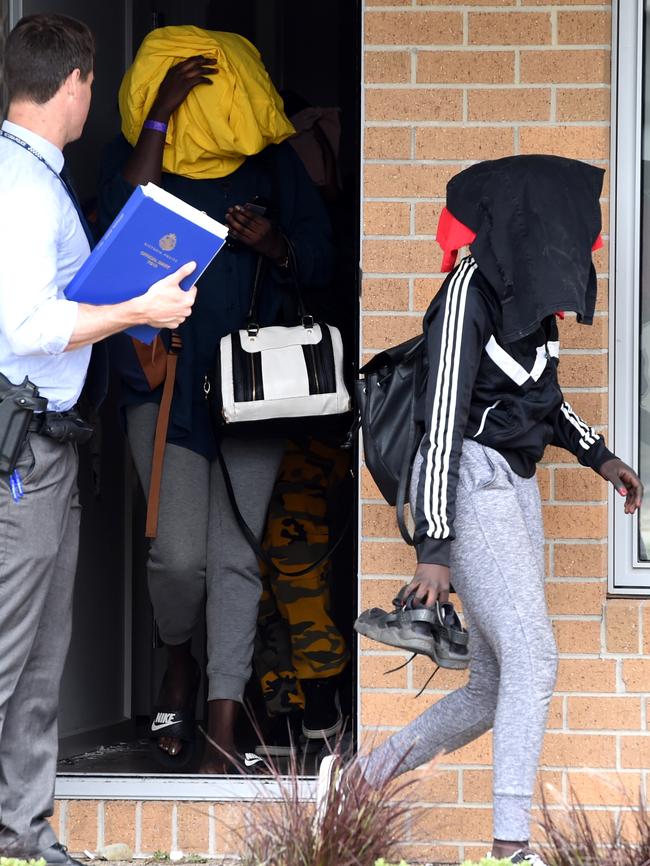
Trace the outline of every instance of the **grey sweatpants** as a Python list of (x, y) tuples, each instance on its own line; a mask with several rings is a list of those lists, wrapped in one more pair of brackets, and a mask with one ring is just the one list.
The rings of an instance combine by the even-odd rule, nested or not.
[(0, 476), (0, 854), (14, 855), (11, 844), (36, 857), (57, 840), (46, 818), (53, 814), (58, 737), (57, 720), (60, 682), (70, 639), (73, 591), (79, 540), (80, 508), (77, 484), (77, 452), (72, 444), (63, 445), (31, 433), (21, 453), (17, 467), (23, 482), (24, 496), (16, 502), (12, 498), (7, 475)]
[[(451, 580), (462, 603), (470, 634), (471, 666), (468, 684), (445, 697), (368, 755), (365, 774), (371, 779), (382, 777), (399, 765), (399, 773), (415, 768), (437, 755), (452, 752), (493, 728), (494, 774), (494, 837), (503, 840), (528, 840), (530, 832), (530, 808), (549, 705), (556, 679), (557, 653), (545, 602), (544, 581), (543, 534), (539, 494), (535, 478), (525, 479), (515, 475), (499, 452), (465, 439), (460, 463), (454, 540), (451, 546)], [(419, 476), (420, 457), (414, 467), (414, 481)]]
[[(219, 465), (185, 448), (168, 444), (165, 451), (157, 537), (150, 545), (148, 568), (149, 590), (161, 637), (166, 644), (177, 645), (188, 640), (202, 617), (206, 616), (208, 700), (221, 699), (242, 701), (244, 689), (250, 677), (261, 582), (256, 556), (243, 536), (233, 515)], [(253, 532), (261, 539), (268, 505), (285, 447), (283, 440), (240, 441), (229, 438), (222, 446), (240, 511)], [(127, 409), (127, 433), (137, 472), (145, 492), (149, 487), (153, 443), (158, 405), (147, 403)]]

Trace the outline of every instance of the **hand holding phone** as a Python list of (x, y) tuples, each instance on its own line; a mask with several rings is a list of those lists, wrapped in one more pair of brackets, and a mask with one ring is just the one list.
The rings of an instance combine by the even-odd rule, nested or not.
[(228, 243), (230, 247), (242, 244), (258, 253), (274, 260), (282, 258), (285, 253), (285, 242), (281, 233), (268, 217), (269, 207), (267, 201), (256, 195), (253, 200), (242, 205), (236, 205), (228, 210), (226, 214), (226, 222), (229, 227)]

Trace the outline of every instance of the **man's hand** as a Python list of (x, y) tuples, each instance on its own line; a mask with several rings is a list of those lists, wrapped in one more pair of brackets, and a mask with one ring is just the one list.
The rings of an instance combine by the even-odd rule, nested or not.
[(631, 515), (641, 506), (643, 494), (643, 484), (634, 470), (618, 458), (611, 458), (602, 464), (599, 471), (600, 475), (612, 484), (619, 494), (625, 497), (624, 512)]
[(133, 300), (141, 305), (141, 313), (143, 317), (143, 322), (155, 328), (176, 328), (190, 315), (196, 296), (196, 286), (191, 287), (188, 291), (181, 289), (179, 284), (183, 279), (194, 271), (196, 267), (195, 262), (189, 262), (173, 273), (153, 284), (145, 294)]
[(264, 216), (255, 213), (245, 205), (237, 205), (228, 209), (225, 219), (230, 229), (229, 235), (234, 239), (242, 243), (256, 252), (275, 261), (283, 259), (287, 253), (286, 243), (282, 235), (269, 219)]
[(217, 74), (216, 61), (201, 55), (195, 55), (171, 67), (163, 80), (148, 116), (151, 119), (167, 122), (173, 113), (184, 101), (192, 89), (198, 85), (204, 84), (213, 85), (208, 76)]
[(413, 579), (404, 592), (404, 598), (408, 597), (411, 593), (415, 593), (415, 601), (428, 607), (433, 607), (436, 601), (443, 603), (448, 601), (450, 588), (450, 570), (446, 565), (421, 563), (417, 567)]

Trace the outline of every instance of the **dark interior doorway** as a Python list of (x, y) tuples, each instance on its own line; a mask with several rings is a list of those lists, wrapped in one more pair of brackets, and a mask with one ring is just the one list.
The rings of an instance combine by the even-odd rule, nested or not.
[[(343, 193), (331, 211), (338, 251), (337, 286), (329, 295), (334, 305), (321, 313), (329, 321), (332, 315), (343, 331), (350, 382), (355, 376), (358, 353), (360, 101), (360, 1), (322, 0), (306, 4), (297, 0), (241, 0), (229, 5), (203, 0), (124, 0), (124, 17), (110, 9), (78, 0), (23, 1), (23, 12), (60, 11), (85, 19), (97, 33), (98, 47), (95, 100), (84, 141), (70, 147), (67, 157), (83, 199), (92, 208), (101, 149), (119, 129), (116, 95), (122, 73), (146, 32), (155, 27), (182, 24), (238, 32), (255, 42), (277, 87), (291, 99), (296, 95), (312, 105), (339, 107), (341, 122), (340, 163)], [(164, 666), (163, 650), (157, 648), (155, 627), (146, 584), (146, 546), (143, 539), (144, 501), (131, 466), (113, 392), (102, 413), (103, 442), (100, 454), (83, 456), (81, 474), (84, 515), (72, 645), (62, 690), (60, 773), (170, 773), (153, 758), (145, 734)], [(356, 608), (357, 572), (356, 505), (348, 486), (340, 512), (353, 508), (352, 529), (334, 556), (332, 571), (333, 616), (353, 652), (342, 681), (341, 698), (350, 731), (354, 731), (357, 692), (353, 621)], [(246, 697), (264, 725), (259, 691), (254, 674)], [(251, 748), (256, 741), (251, 727), (244, 720), (239, 729), (241, 748)], [(195, 635), (195, 646), (202, 646), (203, 635)]]

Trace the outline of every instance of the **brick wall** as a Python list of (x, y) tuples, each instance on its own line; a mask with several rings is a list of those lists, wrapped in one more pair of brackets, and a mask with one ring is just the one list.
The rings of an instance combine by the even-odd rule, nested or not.
[[(472, 161), (518, 153), (552, 153), (583, 159), (609, 168), (611, 19), (609, 5), (539, 0), (480, 0), (456, 5), (417, 0), (366, 0), (364, 34), (365, 86), (363, 241), (363, 345), (366, 356), (419, 331), (422, 313), (441, 282), (439, 250), (433, 240), (448, 178)], [(618, 782), (637, 791), (650, 761), (644, 691), (650, 678), (650, 605), (639, 601), (606, 600), (607, 546), (606, 484), (559, 449), (549, 449), (539, 474), (547, 538), (548, 599), (561, 654), (560, 671), (544, 748), (542, 777), (566, 794), (571, 784), (587, 804), (617, 806), (621, 800)], [(404, 851), (413, 859), (455, 860), (464, 855), (484, 854), (491, 832), (491, 740), (487, 735), (422, 776), (421, 816)], [(413, 697), (431, 670), (427, 662), (385, 677), (384, 671), (399, 664), (403, 657), (364, 640), (361, 654), (362, 720), (365, 741), (384, 737), (465, 680), (463, 674), (441, 671), (419, 701)], [(608, 369), (608, 245), (595, 255), (600, 284), (598, 312), (592, 329), (568, 319), (561, 325), (562, 346), (561, 381), (567, 397), (577, 411), (606, 433)], [(362, 607), (384, 606), (414, 569), (414, 554), (399, 539), (392, 509), (383, 503), (367, 472), (363, 476)], [(604, 235), (609, 225), (609, 172), (602, 199)]]

